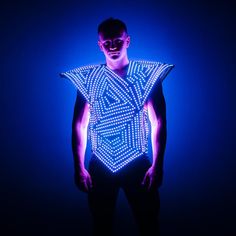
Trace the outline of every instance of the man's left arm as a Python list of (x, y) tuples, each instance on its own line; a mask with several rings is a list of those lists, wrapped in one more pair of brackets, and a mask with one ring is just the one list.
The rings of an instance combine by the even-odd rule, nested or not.
[(163, 167), (164, 155), (166, 143), (167, 132), (166, 121), (166, 105), (165, 100), (162, 89), (162, 85), (160, 82), (153, 91), (150, 97), (147, 102), (147, 106), (149, 118), (151, 126), (151, 132), (152, 152), (153, 158), (152, 165), (147, 171), (143, 181), (143, 185), (147, 186), (148, 190), (155, 189), (160, 187), (162, 183), (163, 173)]

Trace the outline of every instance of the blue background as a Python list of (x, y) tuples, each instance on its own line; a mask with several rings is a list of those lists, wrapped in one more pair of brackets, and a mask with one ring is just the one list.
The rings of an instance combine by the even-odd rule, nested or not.
[[(8, 1), (1, 6), (1, 62), (0, 88), (1, 174), (1, 229), (5, 235), (69, 235), (91, 235), (91, 217), (88, 210), (86, 194), (77, 190), (73, 181), (73, 161), (71, 147), (71, 125), (76, 92), (75, 88), (69, 81), (59, 78), (58, 73), (79, 66), (104, 62), (104, 58), (97, 45), (97, 25), (106, 18), (112, 16), (126, 21), (131, 39), (131, 43), (128, 54), (131, 59), (144, 59), (172, 63), (176, 65), (163, 83), (164, 92), (167, 104), (168, 138), (165, 159), (165, 173), (163, 185), (160, 190), (161, 198), (161, 223), (163, 236), (176, 235), (234, 235), (235, 229), (235, 169), (236, 164), (235, 139), (235, 39), (235, 20), (232, 3), (226, 1), (210, 3), (203, 1), (117, 1), (51, 1)], [(115, 228), (117, 235), (135, 235), (136, 229), (129, 207), (122, 191), (118, 198)]]

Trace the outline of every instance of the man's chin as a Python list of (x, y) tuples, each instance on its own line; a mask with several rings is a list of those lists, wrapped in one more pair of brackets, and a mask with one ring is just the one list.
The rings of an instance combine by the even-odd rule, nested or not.
[(120, 55), (118, 54), (113, 54), (115, 55), (110, 55), (110, 57), (112, 60), (116, 60), (120, 58)]

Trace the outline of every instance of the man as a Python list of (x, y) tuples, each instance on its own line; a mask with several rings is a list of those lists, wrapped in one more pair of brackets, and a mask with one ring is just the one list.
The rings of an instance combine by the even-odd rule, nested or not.
[[(119, 189), (123, 189), (132, 210), (140, 235), (159, 235), (158, 217), (159, 211), (159, 198), (158, 187), (162, 184), (163, 162), (166, 140), (166, 112), (165, 101), (162, 91), (162, 81), (174, 66), (158, 62), (128, 60), (127, 50), (130, 44), (130, 40), (125, 23), (118, 19), (110, 18), (101, 23), (98, 28), (98, 44), (106, 59), (106, 64), (85, 66), (60, 74), (64, 77), (69, 79), (78, 89), (77, 98), (75, 103), (72, 130), (72, 143), (75, 171), (75, 181), (80, 190), (88, 193), (88, 200), (92, 215), (94, 225), (93, 229), (94, 235), (112, 235), (112, 230), (114, 211)], [(92, 151), (88, 171), (85, 167), (84, 161), (88, 135), (92, 145)], [(151, 127), (152, 161), (148, 159), (148, 142), (149, 126)]]

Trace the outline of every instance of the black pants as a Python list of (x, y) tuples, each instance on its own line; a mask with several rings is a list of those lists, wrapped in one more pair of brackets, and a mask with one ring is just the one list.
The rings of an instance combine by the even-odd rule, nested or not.
[(146, 172), (151, 165), (150, 161), (146, 155), (141, 156), (134, 160), (122, 169), (115, 173), (113, 173), (99, 160), (93, 155), (89, 164), (89, 170), (93, 183), (93, 190), (88, 195), (89, 206), (93, 217), (93, 229), (94, 235), (112, 235), (113, 225), (113, 219), (119, 188), (123, 189), (132, 211), (138, 227), (139, 235), (143, 235), (147, 236), (150, 235), (154, 236), (159, 235), (159, 227), (158, 220), (160, 203), (158, 190), (151, 192), (147, 191), (141, 184)]

